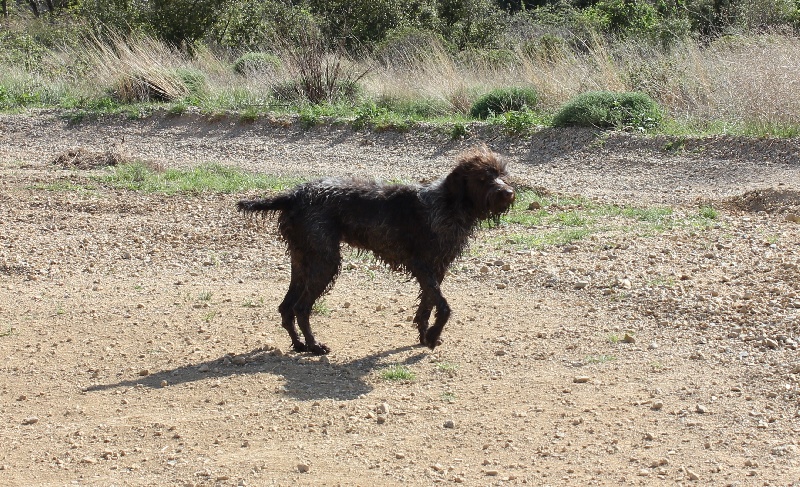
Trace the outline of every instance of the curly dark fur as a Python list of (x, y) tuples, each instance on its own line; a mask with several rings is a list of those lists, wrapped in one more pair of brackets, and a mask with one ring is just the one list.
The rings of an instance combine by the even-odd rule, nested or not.
[[(506, 183), (506, 163), (483, 145), (462, 153), (454, 170), (444, 178), (428, 185), (388, 185), (377, 182), (352, 179), (325, 179), (300, 185), (287, 192), (271, 198), (237, 202), (238, 210), (244, 212), (279, 212), (278, 223), (291, 260), (291, 280), (287, 294), (279, 307), (283, 327), (288, 331), (295, 351), (325, 354), (330, 349), (316, 340), (311, 331), (309, 320), (313, 302), (333, 286), (341, 266), (340, 243), (344, 242), (355, 248), (371, 251), (393, 269), (411, 274), (420, 284), (420, 302), (414, 320), (418, 328), (420, 343), (434, 349), (440, 342), (439, 338), (450, 315), (450, 309), (439, 288), (449, 266), (464, 250), (479, 221), (498, 218), (509, 209), (515, 198), (514, 190)], [(429, 319), (435, 307), (435, 323), (429, 327)], [(298, 335), (295, 320), (305, 339), (305, 343)]]

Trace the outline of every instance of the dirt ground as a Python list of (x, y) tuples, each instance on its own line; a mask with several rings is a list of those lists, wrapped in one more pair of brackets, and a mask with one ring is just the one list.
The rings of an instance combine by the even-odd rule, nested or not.
[[(418, 289), (412, 281), (346, 249), (342, 274), (311, 320), (317, 336), (334, 351), (323, 358), (291, 352), (276, 309), (288, 284), (288, 261), (271, 222), (244, 219), (233, 210), (238, 194), (169, 195), (125, 191), (100, 185), (92, 178), (105, 169), (65, 169), (52, 163), (56, 155), (74, 146), (96, 149), (117, 138), (130, 156), (173, 167), (211, 161), (267, 172), (312, 176), (330, 171), (410, 180), (444, 173), (459, 149), (475, 140), (453, 142), (439, 135), (372, 135), (341, 128), (304, 131), (274, 123), (235, 129), (191, 119), (88, 121), (74, 125), (46, 114), (0, 116), (0, 485), (181, 485), (582, 485), (800, 485), (800, 224), (794, 221), (800, 207), (800, 153), (797, 141), (683, 140), (681, 150), (644, 136), (552, 132), (527, 140), (485, 137), (489, 144), (508, 156), (521, 183), (600, 200), (645, 206), (668, 205), (679, 215), (696, 213), (700, 201), (718, 208), (714, 224), (700, 229), (689, 225), (644, 232), (616, 224), (566, 246), (524, 247), (510, 238), (549, 230), (505, 225), (481, 230), (442, 286), (454, 313), (435, 352), (418, 346), (411, 321)], [(213, 141), (231, 152), (207, 152)], [(398, 365), (410, 374), (396, 378)]]

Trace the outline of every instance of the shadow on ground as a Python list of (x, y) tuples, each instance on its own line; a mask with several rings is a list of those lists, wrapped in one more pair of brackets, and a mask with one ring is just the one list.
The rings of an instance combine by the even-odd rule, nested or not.
[[(162, 371), (137, 378), (113, 383), (92, 385), (84, 389), (85, 393), (138, 386), (155, 389), (161, 387), (164, 382), (172, 386), (179, 384), (245, 374), (271, 374), (284, 378), (285, 384), (277, 391), (298, 400), (317, 400), (321, 399), (350, 400), (370, 392), (373, 388), (365, 379), (372, 372), (390, 364), (410, 365), (418, 362), (426, 356), (423, 348), (416, 346), (404, 346), (374, 354), (344, 363), (330, 363), (326, 357), (313, 357), (303, 354), (275, 355), (273, 351), (260, 348), (235, 357), (235, 362), (244, 364), (238, 365), (232, 362), (230, 356)], [(416, 349), (420, 351), (401, 360), (390, 360), (396, 356)]]

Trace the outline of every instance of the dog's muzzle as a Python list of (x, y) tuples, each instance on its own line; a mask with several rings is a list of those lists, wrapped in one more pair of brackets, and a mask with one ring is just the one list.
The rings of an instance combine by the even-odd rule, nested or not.
[(515, 200), (515, 192), (512, 187), (506, 184), (502, 179), (498, 178), (495, 180), (496, 188), (492, 195), (490, 200), (491, 212), (497, 214), (502, 213), (509, 209)]

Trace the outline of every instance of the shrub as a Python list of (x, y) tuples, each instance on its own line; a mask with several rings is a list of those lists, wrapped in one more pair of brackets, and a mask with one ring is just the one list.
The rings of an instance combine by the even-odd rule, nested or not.
[(241, 75), (246, 76), (250, 75), (254, 73), (273, 72), (281, 68), (282, 64), (281, 60), (273, 54), (262, 52), (248, 52), (235, 60), (232, 67), (234, 72)]
[(470, 110), (470, 115), (475, 118), (485, 119), (490, 116), (511, 111), (522, 110), (526, 108), (534, 108), (538, 101), (538, 95), (534, 89), (528, 88), (511, 87), (507, 88), (496, 89), (482, 96), (475, 101)]
[(657, 103), (644, 93), (636, 92), (611, 92), (600, 91), (596, 92), (586, 92), (575, 97), (564, 105), (554, 117), (552, 124), (557, 127), (574, 126), (580, 126), (606, 128), (653, 128), (661, 122), (662, 116), (661, 110)]

